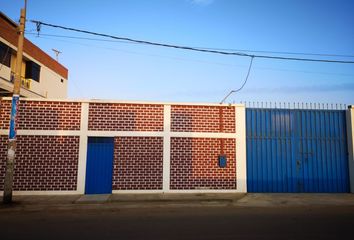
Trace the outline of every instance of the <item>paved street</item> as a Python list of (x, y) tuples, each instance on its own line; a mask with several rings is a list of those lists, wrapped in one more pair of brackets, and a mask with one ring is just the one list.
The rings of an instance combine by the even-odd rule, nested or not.
[(188, 208), (188, 204), (174, 205), (159, 204), (136, 208), (134, 207), (124, 208), (114, 207), (116, 205), (90, 204), (88, 205), (74, 205), (61, 207), (41, 206), (34, 206), (26, 209), (19, 206), (0, 209), (1, 239), (44, 239), (48, 240), (61, 239), (127, 239), (131, 240), (138, 239), (343, 239), (347, 236), (352, 237), (354, 222), (354, 206), (323, 206), (319, 205), (313, 206), (288, 206), (244, 207), (219, 204), (202, 205), (194, 204)]

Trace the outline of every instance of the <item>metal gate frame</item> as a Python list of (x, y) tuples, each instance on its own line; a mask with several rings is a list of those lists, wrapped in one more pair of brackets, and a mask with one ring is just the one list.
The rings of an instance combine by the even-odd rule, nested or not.
[(349, 192), (349, 179), (346, 122), (346, 110), (285, 109), (246, 108), (246, 115), (247, 155), (247, 180), (248, 192)]

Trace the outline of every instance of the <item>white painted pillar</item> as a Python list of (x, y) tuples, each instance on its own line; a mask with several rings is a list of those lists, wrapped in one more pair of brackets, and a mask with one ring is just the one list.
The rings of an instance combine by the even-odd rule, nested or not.
[(170, 189), (170, 150), (171, 130), (171, 106), (169, 105), (164, 105), (164, 120), (163, 149), (163, 192), (168, 192)]
[(353, 193), (354, 193), (354, 158), (353, 154), (354, 150), (354, 107), (352, 104), (348, 109), (346, 114), (347, 120), (347, 125), (348, 153), (349, 153), (348, 158), (349, 175), (350, 185), (350, 192)]
[(236, 112), (235, 116), (236, 136), (236, 180), (237, 192), (247, 192), (247, 182), (246, 159), (246, 117), (245, 106), (243, 105), (236, 105), (235, 108), (235, 112)]
[(81, 116), (80, 133), (79, 154), (78, 166), (77, 187), (77, 191), (80, 195), (85, 193), (85, 185), (86, 169), (87, 153), (88, 131), (88, 121), (89, 107), (89, 103), (85, 102), (82, 102), (81, 109)]

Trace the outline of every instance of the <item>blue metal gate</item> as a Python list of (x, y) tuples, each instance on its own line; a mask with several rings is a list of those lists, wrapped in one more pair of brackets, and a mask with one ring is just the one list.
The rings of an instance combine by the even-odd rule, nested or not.
[(87, 162), (86, 171), (85, 194), (97, 194), (112, 193), (112, 174), (113, 168), (114, 146), (114, 138), (98, 137), (89, 137), (88, 139)]
[(247, 182), (248, 192), (349, 192), (349, 182), (345, 110), (320, 110), (298, 109), (275, 109), (247, 108), (246, 113), (247, 155)]

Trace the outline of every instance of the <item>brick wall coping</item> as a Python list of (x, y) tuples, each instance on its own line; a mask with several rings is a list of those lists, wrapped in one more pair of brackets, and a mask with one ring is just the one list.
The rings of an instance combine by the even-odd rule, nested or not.
[[(140, 104), (161, 105), (179, 105), (183, 106), (187, 105), (192, 106), (221, 106), (228, 107), (226, 106), (238, 107), (242, 107), (245, 105), (243, 104), (231, 104), (209, 103), (199, 103), (177, 102), (167, 102), (141, 101), (119, 100), (115, 100), (93, 99), (52, 99), (48, 98), (44, 99), (36, 98), (21, 98), (21, 101), (31, 101), (52, 102), (71, 102), (92, 103), (110, 103), (131, 104)], [(9, 101), (13, 98), (9, 97), (2, 97), (4, 98), (0, 98), (0, 100), (7, 100)]]

